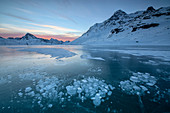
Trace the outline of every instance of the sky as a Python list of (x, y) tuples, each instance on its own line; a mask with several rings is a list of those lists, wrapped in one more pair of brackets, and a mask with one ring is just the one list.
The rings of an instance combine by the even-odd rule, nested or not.
[(24, 36), (28, 32), (40, 38), (48, 39), (53, 38), (64, 41), (69, 40), (71, 41), (79, 37), (89, 29), (93, 24), (102, 22), (112, 16), (114, 12), (120, 9), (128, 13), (132, 13), (139, 10), (146, 10), (148, 6), (152, 6), (156, 9), (162, 7), (170, 6), (170, 0), (0, 0), (0, 36), (5, 38), (12, 37), (20, 37)]

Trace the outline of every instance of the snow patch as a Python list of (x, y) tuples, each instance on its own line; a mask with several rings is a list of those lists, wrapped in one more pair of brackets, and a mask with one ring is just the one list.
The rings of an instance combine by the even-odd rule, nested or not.
[(89, 59), (96, 60), (100, 60), (105, 61), (103, 58), (99, 57), (93, 57), (90, 55), (81, 55), (80, 57), (83, 59)]

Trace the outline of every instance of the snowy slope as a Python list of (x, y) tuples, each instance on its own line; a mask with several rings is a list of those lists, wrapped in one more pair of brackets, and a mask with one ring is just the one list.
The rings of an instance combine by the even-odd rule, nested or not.
[(148, 7), (146, 11), (138, 11), (134, 13), (128, 14), (121, 10), (116, 11), (109, 19), (101, 23), (97, 23), (91, 27), (90, 28), (87, 32), (77, 39), (71, 42), (70, 44), (98, 44), (119, 45), (170, 45), (170, 7), (166, 7), (160, 8), (156, 10), (152, 7)]
[(63, 42), (64, 41), (59, 41), (56, 39), (51, 38), (50, 40), (39, 38), (38, 38), (33, 35), (29, 33), (26, 34), (26, 35), (21, 38), (9, 38), (7, 39), (0, 37), (0, 45), (49, 45), (62, 44)]

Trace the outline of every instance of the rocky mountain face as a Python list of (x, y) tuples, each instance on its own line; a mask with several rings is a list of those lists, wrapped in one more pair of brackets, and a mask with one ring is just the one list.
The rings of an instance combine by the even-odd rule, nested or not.
[(77, 39), (71, 42), (70, 44), (93, 44), (122, 45), (169, 45), (170, 43), (170, 7), (164, 7), (157, 9), (152, 8), (154, 7), (148, 7), (147, 10), (143, 11), (138, 11), (134, 13), (128, 14), (121, 10), (116, 11), (110, 18), (101, 23), (97, 23), (91, 27), (90, 28), (87, 32)]
[[(38, 38), (33, 35), (29, 33), (26, 34), (26, 35), (21, 38), (16, 38), (10, 37), (7, 39), (6, 39), (2, 37), (0, 37), (0, 45), (52, 45), (61, 44), (66, 43), (62, 41), (60, 41), (56, 39), (51, 38), (50, 40), (45, 39), (41, 38)], [(67, 41), (66, 41), (67, 44), (69, 42)]]

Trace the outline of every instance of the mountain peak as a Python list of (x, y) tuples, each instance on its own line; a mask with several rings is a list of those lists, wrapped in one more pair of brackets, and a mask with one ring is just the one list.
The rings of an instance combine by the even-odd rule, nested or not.
[(126, 12), (125, 12), (121, 10), (118, 10), (113, 14), (117, 16), (120, 15), (121, 16), (126, 15)]
[(145, 14), (146, 13), (152, 13), (156, 11), (151, 5), (150, 7), (148, 7), (146, 11), (142, 12)]
[(25, 37), (26, 36), (35, 36), (30, 33), (26, 33)]
[(146, 11), (151, 12), (155, 11), (156, 10), (152, 7), (154, 6), (149, 6), (151, 7), (148, 7)]
[(109, 19), (110, 20), (118, 20), (119, 18), (120, 17), (128, 14), (126, 13), (125, 12), (121, 10), (117, 10)]
[(26, 33), (26, 35), (21, 38), (28, 40), (31, 39), (37, 39), (37, 37), (36, 37), (30, 33)]

